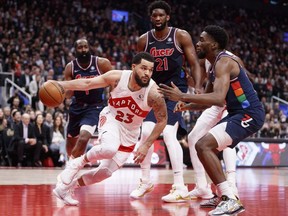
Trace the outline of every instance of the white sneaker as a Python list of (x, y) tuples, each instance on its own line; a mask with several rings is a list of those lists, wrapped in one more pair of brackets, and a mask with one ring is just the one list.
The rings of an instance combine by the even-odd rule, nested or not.
[(83, 168), (85, 164), (84, 155), (69, 161), (66, 165), (65, 169), (61, 172), (60, 176), (61, 180), (64, 184), (69, 185), (71, 183), (75, 176), (81, 168)]
[(142, 179), (140, 179), (140, 183), (137, 189), (133, 190), (130, 194), (130, 197), (136, 199), (138, 199), (142, 197), (146, 194), (152, 191), (153, 191), (154, 187), (154, 186), (151, 182), (145, 183), (143, 183)]
[(58, 160), (58, 162), (60, 162), (64, 163), (65, 161), (65, 156), (62, 154), (61, 154)]
[(206, 185), (208, 186), (205, 188), (201, 188), (196, 186), (193, 190), (189, 192), (189, 195), (191, 199), (198, 199), (196, 198), (205, 199), (210, 199), (214, 197), (214, 196), (211, 189), (210, 185)]
[(64, 183), (58, 182), (55, 189), (53, 189), (53, 194), (58, 198), (64, 202), (64, 204), (72, 206), (76, 206), (80, 203), (78, 202), (80, 201), (73, 199), (72, 195), (74, 190), (74, 187), (76, 182), (74, 182), (70, 185), (69, 186), (62, 184)]
[(180, 202), (184, 202), (190, 200), (190, 197), (188, 191), (187, 186), (177, 185), (172, 185), (172, 189), (171, 189), (169, 194), (165, 196), (162, 197), (162, 201), (172, 203)]
[(228, 196), (223, 195), (221, 198), (222, 201), (219, 203), (215, 209), (209, 212), (208, 211), (208, 215), (216, 216), (217, 215), (237, 215), (237, 214), (242, 212), (246, 210), (240, 201), (241, 200), (237, 200), (226, 197)]

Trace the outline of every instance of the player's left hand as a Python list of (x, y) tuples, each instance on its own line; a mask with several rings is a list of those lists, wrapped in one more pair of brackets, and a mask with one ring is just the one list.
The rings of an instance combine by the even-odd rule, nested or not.
[(136, 152), (133, 159), (136, 164), (138, 164), (142, 163), (146, 156), (149, 149), (144, 143), (143, 145), (139, 146), (139, 147)]
[(166, 98), (173, 101), (180, 101), (181, 99), (182, 92), (179, 89), (172, 81), (171, 84), (172, 87), (168, 86), (164, 84), (159, 84), (160, 88), (158, 88), (159, 92), (163, 94), (165, 98)]

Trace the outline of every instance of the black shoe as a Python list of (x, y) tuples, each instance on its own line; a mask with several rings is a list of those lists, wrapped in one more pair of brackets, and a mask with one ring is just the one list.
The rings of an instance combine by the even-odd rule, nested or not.
[(34, 164), (35, 167), (42, 167), (42, 162), (40, 161), (36, 161)]

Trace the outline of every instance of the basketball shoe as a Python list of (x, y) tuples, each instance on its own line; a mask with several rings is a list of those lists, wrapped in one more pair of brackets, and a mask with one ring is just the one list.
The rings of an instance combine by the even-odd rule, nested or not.
[(169, 194), (165, 196), (162, 197), (162, 201), (172, 203), (180, 202), (184, 202), (190, 200), (190, 197), (188, 191), (187, 186), (177, 185), (172, 185), (172, 189), (171, 189)]
[(77, 181), (75, 179), (70, 185), (66, 185), (61, 182), (58, 182), (55, 189), (53, 189), (53, 194), (58, 198), (64, 202), (64, 204), (72, 206), (77, 206), (79, 203), (80, 202), (72, 197), (74, 193), (74, 189), (76, 185)]
[(210, 199), (214, 197), (213, 193), (212, 192), (210, 184), (209, 184), (205, 187), (207, 188), (201, 188), (196, 185), (196, 186), (193, 190), (189, 192), (189, 195), (191, 199), (198, 199), (196, 198), (205, 199)]
[(245, 209), (240, 200), (233, 199), (228, 197), (222, 194), (221, 201), (214, 210), (210, 211), (208, 214), (213, 216), (220, 215), (230, 215), (239, 213), (244, 211)]
[(71, 183), (75, 176), (81, 168), (83, 168), (86, 163), (87, 163), (84, 158), (85, 155), (83, 155), (79, 157), (71, 160), (67, 163), (65, 169), (61, 172), (60, 177), (63, 184), (69, 185)]
[(140, 178), (140, 183), (137, 189), (133, 190), (130, 194), (130, 197), (136, 199), (138, 199), (142, 197), (146, 194), (152, 191), (153, 191), (154, 187), (154, 186), (151, 182), (145, 183)]
[(220, 201), (220, 197), (218, 197), (215, 193), (214, 196), (208, 200), (201, 202), (200, 205), (201, 208), (214, 208), (218, 205), (221, 200)]

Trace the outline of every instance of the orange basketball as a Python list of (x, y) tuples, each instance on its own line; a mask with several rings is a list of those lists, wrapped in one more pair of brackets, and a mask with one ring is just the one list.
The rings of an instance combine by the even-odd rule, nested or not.
[(64, 101), (65, 97), (65, 90), (58, 82), (51, 80), (49, 80), (42, 85), (39, 90), (39, 97), (43, 104), (49, 107), (56, 107), (58, 106)]

